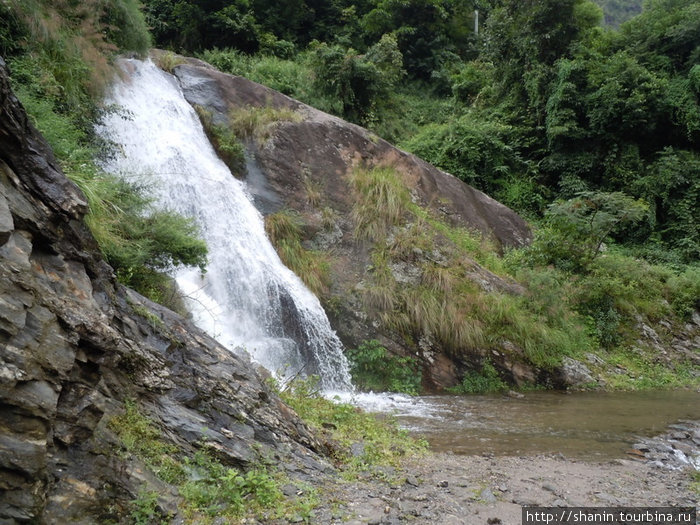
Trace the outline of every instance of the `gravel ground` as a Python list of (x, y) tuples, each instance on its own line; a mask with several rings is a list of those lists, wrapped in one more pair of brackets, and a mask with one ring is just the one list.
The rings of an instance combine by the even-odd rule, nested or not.
[(698, 494), (690, 491), (691, 475), (689, 470), (672, 470), (656, 466), (643, 460), (627, 459), (601, 463), (568, 460), (562, 457), (534, 456), (530, 457), (457, 456), (448, 454), (432, 454), (413, 462), (405, 471), (395, 473), (393, 482), (359, 482), (326, 484), (321, 508), (316, 510), (312, 523), (327, 524), (383, 524), (480, 525), (521, 525), (521, 507), (527, 505), (552, 506), (698, 506)]

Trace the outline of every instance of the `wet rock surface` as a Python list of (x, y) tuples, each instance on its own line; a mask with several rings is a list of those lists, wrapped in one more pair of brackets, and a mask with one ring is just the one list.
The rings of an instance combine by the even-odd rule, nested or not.
[(674, 470), (680, 470), (690, 468), (700, 471), (700, 421), (680, 421), (671, 425), (669, 431), (659, 436), (639, 440), (627, 454), (641, 458), (645, 458), (652, 467)]
[(659, 469), (642, 461), (620, 459), (604, 463), (576, 461), (557, 456), (500, 457), (494, 456), (458, 456), (446, 454), (435, 454), (415, 462), (393, 479), (380, 483), (349, 483), (327, 486), (339, 499), (348, 498), (349, 503), (337, 506), (333, 512), (323, 507), (316, 510), (314, 523), (393, 524), (407, 523), (426, 525), (438, 524), (472, 525), (500, 523), (504, 525), (520, 525), (522, 506), (697, 506), (697, 496), (690, 488), (691, 477), (688, 471)]

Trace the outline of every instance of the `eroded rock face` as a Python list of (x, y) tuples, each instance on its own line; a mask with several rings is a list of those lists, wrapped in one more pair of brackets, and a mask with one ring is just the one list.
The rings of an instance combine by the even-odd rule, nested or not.
[(118, 519), (143, 487), (157, 491), (164, 509), (176, 512), (176, 493), (153, 476), (138, 459), (119, 453), (119, 441), (108, 422), (124, 410), (125, 400), (135, 400), (167, 441), (188, 455), (207, 442), (225, 464), (244, 466), (263, 454), (303, 469), (327, 468), (313, 451), (323, 448), (299, 419), (272, 393), (247, 357), (232, 354), (181, 317), (118, 285), (82, 220), (87, 201), (77, 187), (64, 177), (43, 138), (34, 130), (9, 85), (5, 64), (0, 58), (0, 523), (97, 523)]
[[(476, 230), (500, 247), (522, 246), (532, 238), (529, 227), (516, 213), (481, 192), (414, 156), (400, 150), (364, 129), (310, 107), (266, 87), (242, 78), (221, 73), (200, 60), (189, 59), (173, 70), (189, 103), (207, 108), (216, 123), (226, 123), (231, 109), (268, 106), (295, 110), (302, 115), (302, 122), (280, 122), (270, 138), (262, 143), (248, 143), (249, 155), (255, 157), (253, 178), (249, 173), (249, 186), (263, 215), (287, 208), (298, 212), (304, 218), (307, 247), (332, 254), (331, 301), (326, 304), (331, 323), (347, 347), (357, 347), (363, 340), (377, 339), (394, 354), (419, 356), (424, 366), (424, 388), (437, 390), (457, 384), (465, 367), (481, 360), (481, 350), (475, 349), (463, 352), (464, 360), (449, 356), (438, 346), (419, 342), (431, 340), (429, 333), (419, 337), (420, 341), (407, 342), (407, 338), (386, 329), (367, 310), (360, 297), (371, 268), (372, 242), (355, 238), (352, 210), (357, 198), (350, 180), (351, 173), (357, 168), (392, 167), (409, 192), (413, 202), (448, 224)], [(420, 263), (442, 258), (438, 248), (435, 253), (424, 253), (416, 248), (411, 260), (393, 263), (390, 270), (399, 285), (415, 285), (421, 278)], [(520, 294), (524, 291), (517, 283), (507, 282), (473, 262), (467, 277), (485, 291)], [(521, 360), (514, 371), (504, 370), (516, 377), (535, 375)], [(255, 194), (260, 187), (265, 187), (265, 196)]]

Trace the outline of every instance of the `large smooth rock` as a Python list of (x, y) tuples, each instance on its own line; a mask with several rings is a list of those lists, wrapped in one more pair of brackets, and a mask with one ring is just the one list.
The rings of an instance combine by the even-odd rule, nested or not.
[[(394, 333), (369, 312), (360, 297), (364, 286), (370, 286), (372, 242), (356, 237), (351, 213), (357, 197), (349, 177), (355, 169), (391, 166), (410, 193), (412, 201), (428, 210), (445, 223), (478, 231), (502, 248), (525, 245), (531, 238), (531, 232), (525, 221), (510, 209), (451, 175), (394, 146), (365, 129), (315, 109), (266, 87), (241, 77), (223, 74), (200, 60), (187, 59), (186, 63), (173, 68), (187, 101), (211, 112), (216, 122), (227, 123), (230, 110), (267, 106), (294, 110), (302, 116), (301, 122), (280, 122), (268, 140), (261, 142), (247, 141), (249, 159), (247, 181), (259, 210), (264, 214), (286, 209), (298, 212), (305, 222), (305, 246), (331, 254), (329, 317), (332, 325), (345, 345), (356, 349), (364, 340), (377, 339), (393, 354), (419, 356), (423, 369), (424, 388), (438, 390), (457, 384), (461, 373), (474, 362), (481, 360), (481, 350), (472, 348), (449, 354), (435, 345), (419, 343), (431, 339), (431, 334), (423, 333), (412, 336)], [(487, 292), (523, 294), (523, 287), (491, 273), (472, 260), (465, 276)], [(421, 264), (442, 256), (416, 250), (414, 260), (394, 261), (390, 269), (398, 285), (418, 285), (422, 276)], [(315, 188), (318, 195), (315, 199), (309, 199), (309, 188)], [(519, 367), (514, 372), (519, 378), (525, 374)], [(330, 228), (324, 216), (333, 218)]]

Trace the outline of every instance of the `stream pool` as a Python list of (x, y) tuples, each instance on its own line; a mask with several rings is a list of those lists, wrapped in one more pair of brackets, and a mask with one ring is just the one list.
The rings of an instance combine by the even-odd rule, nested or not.
[(394, 414), (402, 427), (428, 440), (433, 450), (458, 454), (529, 455), (538, 454), (563, 454), (566, 458), (596, 460), (622, 458), (638, 439), (663, 433), (673, 424), (685, 420), (700, 420), (700, 393), (692, 391), (618, 392), (611, 393), (589, 392), (565, 393), (548, 391), (526, 393), (522, 399), (502, 395), (440, 396), (424, 396), (416, 397), (388, 394), (357, 394), (348, 400), (370, 411)]

